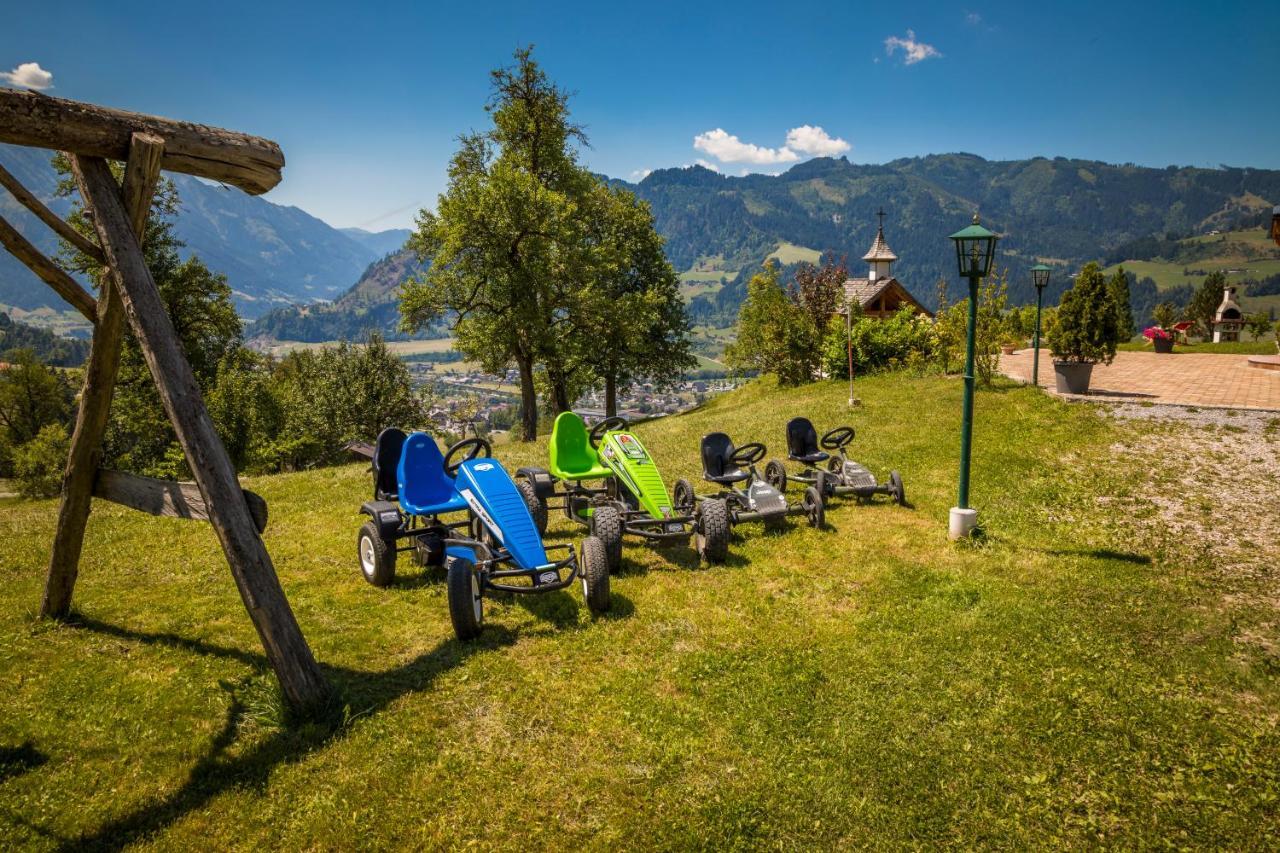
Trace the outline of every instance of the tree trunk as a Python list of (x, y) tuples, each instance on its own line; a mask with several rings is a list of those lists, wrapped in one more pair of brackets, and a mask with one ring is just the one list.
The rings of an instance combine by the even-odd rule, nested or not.
[(617, 384), (615, 375), (608, 375), (605, 379), (605, 409), (606, 417), (613, 417), (617, 415)]
[(566, 382), (563, 373), (558, 372), (552, 374), (553, 394), (553, 403), (556, 416), (570, 410), (571, 406), (568, 398)]
[(517, 360), (520, 377), (521, 392), (522, 420), (523, 441), (532, 441), (537, 439), (538, 416), (536, 392), (534, 384), (533, 368), (532, 359), (518, 356)]

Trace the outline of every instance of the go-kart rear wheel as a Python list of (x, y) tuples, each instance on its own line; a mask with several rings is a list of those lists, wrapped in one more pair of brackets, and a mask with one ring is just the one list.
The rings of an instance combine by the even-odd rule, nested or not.
[(598, 537), (604, 547), (610, 573), (617, 572), (621, 565), (623, 528), (622, 516), (616, 507), (608, 504), (595, 506), (591, 517), (590, 531), (592, 536)]
[(802, 502), (808, 522), (812, 528), (821, 529), (825, 524), (825, 505), (820, 489), (816, 486), (810, 486), (805, 491)]
[(677, 480), (674, 486), (672, 495), (674, 504), (673, 509), (676, 514), (688, 516), (693, 514), (696, 501), (695, 495), (692, 485), (688, 480), (682, 478)]
[(890, 475), (889, 485), (893, 496), (897, 504), (901, 506), (906, 504), (905, 491), (900, 474), (896, 471), (892, 471)]
[(590, 611), (594, 614), (606, 613), (611, 607), (610, 578), (610, 570), (605, 545), (599, 537), (589, 536), (582, 541), (580, 557), (580, 568), (584, 597)]
[(454, 557), (449, 560), (447, 579), (447, 595), (451, 621), (457, 638), (464, 641), (472, 639), (480, 634), (483, 624), (483, 610), (481, 581), (472, 561), (461, 557)]
[(709, 499), (699, 502), (695, 524), (695, 542), (699, 557), (708, 563), (715, 564), (723, 563), (727, 558), (731, 527), (727, 503), (722, 499)]
[(545, 499), (538, 496), (535, 486), (529, 479), (521, 478), (516, 481), (517, 488), (523, 497), (527, 507), (534, 522), (539, 535), (545, 536), (548, 523), (548, 509)]
[(363, 575), (368, 582), (377, 587), (388, 587), (394, 580), (397, 553), (393, 542), (389, 543), (382, 538), (378, 526), (371, 520), (361, 526), (358, 536), (358, 555)]
[(785, 492), (787, 484), (787, 475), (785, 467), (779, 460), (770, 460), (767, 464), (765, 470), (765, 481), (780, 493)]

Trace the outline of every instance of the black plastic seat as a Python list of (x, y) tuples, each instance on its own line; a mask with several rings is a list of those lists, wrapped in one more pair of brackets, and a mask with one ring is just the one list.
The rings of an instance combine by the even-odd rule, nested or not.
[(704, 480), (728, 485), (750, 479), (750, 473), (732, 464), (730, 458), (735, 448), (730, 438), (725, 433), (717, 432), (705, 435), (701, 441), (701, 453), (704, 470)]
[(797, 417), (788, 422), (786, 431), (789, 459), (807, 464), (816, 464), (827, 460), (831, 456), (819, 448), (816, 430), (810, 420), (804, 417)]
[(407, 436), (405, 432), (397, 428), (392, 427), (382, 430), (376, 441), (372, 465), (375, 483), (375, 500), (397, 500), (398, 493), (397, 471)]

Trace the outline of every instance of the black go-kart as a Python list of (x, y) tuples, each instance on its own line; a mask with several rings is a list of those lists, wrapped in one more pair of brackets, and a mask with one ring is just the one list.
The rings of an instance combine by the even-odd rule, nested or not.
[(688, 481), (678, 481), (672, 493), (677, 512), (693, 515), (696, 547), (700, 555), (709, 562), (723, 562), (727, 557), (729, 537), (733, 527), (739, 524), (760, 521), (768, 531), (782, 529), (789, 514), (804, 514), (811, 527), (821, 528), (825, 520), (825, 503), (821, 490), (815, 486), (807, 488), (800, 503), (789, 503), (784, 495), (759, 475), (755, 466), (767, 453), (767, 447), (755, 441), (736, 448), (727, 434), (716, 432), (704, 436), (701, 442), (701, 454), (705, 480), (724, 487), (714, 495), (696, 495)]
[(845, 450), (855, 437), (854, 427), (843, 426), (830, 430), (819, 439), (815, 428), (808, 418), (796, 417), (787, 424), (786, 431), (789, 460), (800, 463), (803, 467), (802, 472), (789, 474), (781, 460), (770, 460), (765, 469), (765, 480), (782, 494), (790, 481), (798, 482), (819, 488), (824, 497), (853, 495), (860, 501), (870, 500), (877, 495), (887, 495), (899, 505), (905, 505), (906, 499), (902, 478), (896, 470), (891, 472), (887, 482), (881, 484), (864, 465), (848, 458)]

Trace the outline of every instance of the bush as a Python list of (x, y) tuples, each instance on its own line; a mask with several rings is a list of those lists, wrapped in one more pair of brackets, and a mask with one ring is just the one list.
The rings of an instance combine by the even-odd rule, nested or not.
[(1073, 286), (1064, 292), (1058, 310), (1057, 322), (1052, 329), (1049, 341), (1053, 356), (1060, 361), (1084, 363), (1109, 363), (1114, 359), (1119, 338), (1116, 308), (1105, 277), (1096, 262), (1090, 262), (1080, 272)]
[[(932, 323), (926, 318), (914, 314), (910, 308), (905, 307), (889, 318), (879, 319), (860, 316), (853, 322), (850, 338), (852, 342), (855, 375), (906, 366), (921, 370), (926, 362), (935, 356), (935, 335)], [(848, 363), (846, 347), (846, 329), (834, 324), (822, 344), (822, 366), (827, 375), (834, 378), (848, 378)]]
[(69, 438), (64, 426), (56, 423), (44, 426), (35, 438), (17, 448), (14, 452), (14, 471), (19, 493), (28, 498), (42, 498), (55, 496), (60, 492), (69, 448)]

